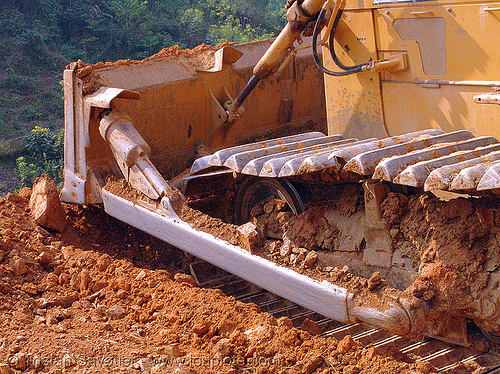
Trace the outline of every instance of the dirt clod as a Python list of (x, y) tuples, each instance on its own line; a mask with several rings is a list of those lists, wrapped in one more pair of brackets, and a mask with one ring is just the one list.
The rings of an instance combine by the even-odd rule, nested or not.
[(377, 288), (380, 285), (383, 280), (382, 276), (381, 276), (380, 272), (374, 272), (372, 276), (369, 278), (368, 283), (368, 288), (369, 290), (373, 290)]
[(33, 186), (29, 205), (32, 216), (35, 222), (42, 227), (54, 230), (58, 232), (63, 232), (66, 226), (66, 217), (60, 201), (55, 183), (44, 173), (41, 177), (37, 178)]
[(313, 251), (309, 251), (311, 252), (308, 252), (305, 258), (304, 263), (305, 266), (310, 268), (311, 267), (316, 263), (318, 259), (318, 255), (317, 252)]
[(262, 235), (259, 231), (258, 227), (253, 222), (249, 222), (242, 225), (237, 228), (238, 234), (243, 247), (252, 253), (256, 253), (260, 249), (262, 245)]
[(306, 317), (302, 323), (301, 329), (308, 332), (313, 336), (316, 336), (320, 334), (321, 332), (321, 330), (317, 323), (313, 321)]

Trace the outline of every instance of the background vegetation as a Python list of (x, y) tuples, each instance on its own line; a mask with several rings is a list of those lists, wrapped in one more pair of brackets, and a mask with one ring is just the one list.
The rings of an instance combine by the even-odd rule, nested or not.
[(0, 0), (0, 195), (32, 183), (32, 178), (42, 171), (48, 172), (57, 179), (61, 168), (63, 109), (63, 96), (60, 81), (64, 67), (70, 62), (80, 59), (89, 63), (122, 59), (142, 59), (176, 43), (183, 48), (191, 48), (202, 43), (216, 45), (226, 40), (241, 42), (271, 37), (278, 33), (284, 23), (284, 0), (64, 0)]

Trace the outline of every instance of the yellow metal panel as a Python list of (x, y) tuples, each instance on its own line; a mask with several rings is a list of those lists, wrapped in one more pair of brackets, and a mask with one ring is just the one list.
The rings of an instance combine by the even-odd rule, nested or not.
[[(379, 77), (379, 73), (361, 73), (342, 77), (330, 76), (325, 77), (326, 102), (329, 134), (341, 134), (347, 137), (357, 137), (361, 138), (374, 137), (386, 137), (386, 132), (384, 127)], [(377, 54), (372, 14), (370, 10), (364, 11), (348, 11), (344, 13), (337, 29), (335, 48), (340, 59), (345, 65), (357, 64), (377, 59)], [(325, 67), (331, 70), (336, 69), (327, 49), (323, 48), (323, 55)]]
[[(500, 138), (500, 131), (495, 124), (500, 113), (500, 107), (496, 105), (481, 105), (473, 102), (473, 97), (477, 94), (491, 92), (491, 87), (500, 84), (500, 12), (489, 11), (495, 4), (468, 4), (464, 2), (444, 6), (434, 2), (421, 2), (410, 7), (398, 7), (375, 10), (375, 20), (379, 53), (382, 57), (400, 51), (408, 51), (410, 69), (403, 72), (382, 73), (382, 93), (386, 125), (391, 135), (432, 127), (439, 127), (446, 131), (461, 129), (468, 129), (479, 135), (492, 135)], [(415, 26), (425, 27), (426, 23), (436, 35), (436, 39), (429, 38), (430, 33), (426, 30), (420, 31)], [(430, 27), (430, 25), (441, 25), (444, 19), (445, 24), (444, 33), (442, 27)], [(445, 43), (438, 41), (444, 37)], [(429, 61), (433, 57), (437, 61)]]
[(487, 87), (441, 85), (437, 88), (424, 88), (419, 85), (410, 83), (384, 82), (383, 86), (384, 106), (386, 121), (391, 135), (395, 135), (430, 128), (440, 128), (446, 131), (465, 129), (472, 131), (476, 135), (489, 135), (500, 138), (500, 130), (498, 126), (498, 117), (500, 113), (500, 105), (479, 105), (473, 103), (473, 96), (479, 93), (492, 91)]
[[(495, 6), (491, 4), (449, 5), (430, 5), (426, 2), (421, 2), (411, 7), (375, 10), (375, 20), (377, 32), (378, 50), (408, 50), (411, 69), (411, 75), (400, 73), (392, 74), (392, 80), (402, 81), (415, 80), (444, 79), (456, 81), (469, 80), (500, 80), (500, 37), (500, 12), (484, 10)], [(443, 18), (446, 24), (446, 74), (427, 75), (422, 68), (421, 47), (416, 40), (403, 40), (394, 27), (395, 22), (406, 20), (424, 21), (433, 18)]]

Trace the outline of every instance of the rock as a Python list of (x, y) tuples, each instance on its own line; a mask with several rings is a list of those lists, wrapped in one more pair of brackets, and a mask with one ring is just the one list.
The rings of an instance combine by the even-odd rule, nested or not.
[(147, 273), (144, 269), (140, 271), (138, 275), (137, 275), (135, 279), (139, 281), (145, 279), (147, 277)]
[(77, 71), (77, 77), (81, 79), (89, 75), (93, 72), (93, 68), (92, 65), (87, 65)]
[(127, 311), (122, 306), (116, 305), (114, 305), (107, 309), (105, 313), (110, 319), (120, 319), (124, 318), (127, 314)]
[(105, 288), (106, 288), (108, 284), (106, 280), (104, 279), (100, 279), (102, 280), (97, 281), (92, 287), (91, 291), (95, 293), (96, 292), (100, 291)]
[(280, 241), (275, 241), (268, 245), (268, 250), (270, 254), (279, 252), (281, 248), (281, 244), (282, 245)]
[(285, 257), (289, 256), (291, 254), (292, 250), (291, 246), (287, 243), (286, 243), (282, 245), (280, 249), (280, 256)]
[(343, 354), (351, 350), (356, 344), (354, 340), (351, 335), (347, 335), (338, 343), (337, 348), (337, 352)]
[(309, 374), (313, 373), (313, 372), (323, 364), (323, 357), (320, 355), (316, 356), (315, 356), (308, 361), (305, 365), (304, 368), (304, 373)]
[(174, 358), (181, 357), (182, 353), (179, 347), (179, 344), (175, 343), (174, 344), (170, 344), (166, 346), (160, 348), (158, 351), (159, 354)]
[(381, 283), (383, 280), (382, 276), (381, 276), (380, 272), (374, 272), (368, 281), (368, 288), (369, 290), (373, 290), (377, 288)]
[(78, 301), (79, 297), (78, 293), (74, 292), (68, 295), (52, 297), (45, 299), (40, 299), (40, 308), (47, 308), (51, 307), (60, 306), (64, 308), (67, 308), (71, 306), (73, 302)]
[(301, 329), (310, 333), (311, 335), (316, 336), (320, 334), (321, 332), (320, 327), (313, 321), (306, 317), (302, 323)]
[(305, 258), (304, 263), (305, 266), (310, 268), (311, 267), (316, 263), (318, 259), (318, 255), (317, 252), (313, 251), (309, 251), (311, 252), (308, 252)]
[(42, 176), (36, 179), (34, 183), (29, 205), (31, 214), (32, 217), (37, 224), (45, 228), (54, 230), (58, 232), (63, 232), (66, 226), (66, 216), (57, 192), (56, 186), (53, 180), (45, 174), (42, 174)]
[(61, 285), (66, 284), (68, 282), (69, 278), (69, 274), (65, 272), (63, 272), (59, 275), (58, 279), (58, 283)]
[(9, 347), (9, 352), (13, 354), (18, 353), (21, 349), (21, 345), (20, 347), (19, 342), (17, 342), (15, 343)]
[(243, 247), (252, 253), (256, 252), (261, 247), (262, 241), (262, 236), (257, 227), (257, 225), (252, 222), (245, 223), (247, 224), (242, 225), (237, 228), (238, 234)]
[(286, 211), (288, 207), (288, 203), (285, 201), (280, 199), (276, 199), (275, 201), (274, 199), (274, 208), (276, 212), (282, 212)]
[(274, 209), (274, 201), (270, 201), (266, 203), (263, 208), (264, 212), (268, 214), (272, 213)]
[(52, 236), (49, 232), (40, 226), (37, 226), (35, 229), (35, 231), (43, 237), (46, 238), (48, 238)]
[(25, 188), (22, 188), (18, 195), (24, 198), (25, 199), (29, 200), (31, 196), (32, 192), (31, 188), (27, 187), (23, 187)]
[(3, 363), (1, 364), (0, 365), (0, 374), (10, 374), (11, 372), (10, 368), (8, 364)]
[(134, 368), (138, 369), (143, 372), (146, 371), (150, 370), (152, 366), (151, 363), (151, 361), (145, 358), (143, 358), (141, 359), (135, 363), (133, 365)]
[(166, 364), (162, 363), (163, 364), (158, 364), (152, 367), (150, 371), (153, 374), (167, 373), (168, 368)]
[(422, 374), (436, 373), (437, 371), (431, 363), (427, 361), (417, 360), (415, 363), (417, 373)]
[(292, 328), (293, 327), (293, 323), (291, 319), (289, 317), (283, 316), (284, 317), (280, 317), (277, 321), (279, 327), (285, 326), (284, 327)]
[(28, 273), (28, 268), (24, 259), (16, 256), (11, 260), (9, 264), (12, 268), (15, 275), (22, 275)]
[(346, 365), (343, 370), (343, 374), (358, 374), (360, 371), (358, 367), (353, 365)]
[(46, 320), (45, 321), (47, 326), (54, 325), (58, 323), (58, 321), (56, 317), (52, 311), (49, 311), (46, 316)]
[(43, 268), (47, 268), (48, 266), (54, 259), (50, 252), (46, 251), (42, 251), (36, 259), (36, 260), (41, 267)]
[(27, 355), (24, 353), (18, 353), (8, 358), (8, 360), (10, 367), (14, 369), (23, 371), (26, 370), (27, 366)]
[(233, 347), (233, 344), (232, 344), (230, 339), (226, 338), (222, 338), (216, 343), (212, 349), (212, 352), (220, 357), (225, 357), (230, 355), (232, 351)]
[(45, 281), (45, 285), (47, 290), (49, 290), (56, 286), (59, 282), (59, 278), (56, 274), (52, 273), (48, 273), (46, 278)]
[(104, 272), (108, 267), (111, 263), (111, 259), (107, 256), (105, 255), (103, 255), (99, 257), (96, 263), (96, 265), (99, 271)]
[(389, 232), (392, 238), (394, 238), (399, 234), (400, 230), (397, 228), (391, 228)]
[(80, 292), (84, 292), (85, 291), (89, 288), (89, 284), (90, 284), (92, 280), (87, 270), (85, 268), (80, 274), (80, 281), (79, 288)]
[(181, 283), (186, 283), (193, 286), (198, 286), (196, 282), (192, 276), (184, 273), (176, 273), (174, 276), (174, 280)]
[(9, 193), (8, 192), (5, 198), (5, 199), (11, 202), (16, 204), (23, 203), (27, 203), (27, 200), (23, 197), (15, 194)]
[(253, 217), (257, 217), (263, 214), (264, 212), (263, 208), (259, 205), (256, 205), (251, 209), (250, 214)]
[(196, 323), (192, 328), (192, 330), (196, 335), (201, 336), (207, 333), (210, 327), (210, 323), (207, 321), (203, 321)]
[(72, 274), (70, 282), (70, 286), (73, 290), (78, 291), (80, 287), (80, 275), (76, 272)]

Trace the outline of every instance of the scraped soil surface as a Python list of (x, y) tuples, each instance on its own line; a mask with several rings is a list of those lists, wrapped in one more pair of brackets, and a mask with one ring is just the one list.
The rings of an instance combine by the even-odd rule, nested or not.
[(75, 71), (77, 77), (83, 80), (83, 92), (88, 95), (95, 92), (103, 85), (98, 72), (101, 69), (112, 68), (142, 64), (161, 59), (170, 59), (192, 71), (192, 75), (198, 70), (208, 70), (214, 67), (215, 61), (214, 55), (216, 51), (226, 46), (235, 44), (227, 41), (215, 47), (206, 44), (202, 44), (192, 49), (182, 49), (177, 45), (162, 49), (161, 51), (140, 61), (127, 59), (124, 59), (113, 62), (99, 62), (93, 65), (85, 63), (81, 60), (69, 64), (66, 68)]
[(10, 194), (0, 201), (0, 366), (2, 372), (93, 373), (113, 372), (192, 373), (396, 373), (431, 372), (432, 368), (396, 351), (380, 351), (373, 347), (363, 347), (348, 336), (339, 342), (332, 338), (313, 337), (309, 332), (294, 328), (287, 317), (276, 319), (267, 313), (261, 313), (255, 305), (239, 302), (217, 290), (199, 289), (185, 272), (190, 259), (180, 251), (112, 219), (97, 207), (64, 206), (69, 224), (63, 234), (49, 233), (35, 225), (30, 218), (28, 206), (28, 192), (24, 191), (21, 196)]

